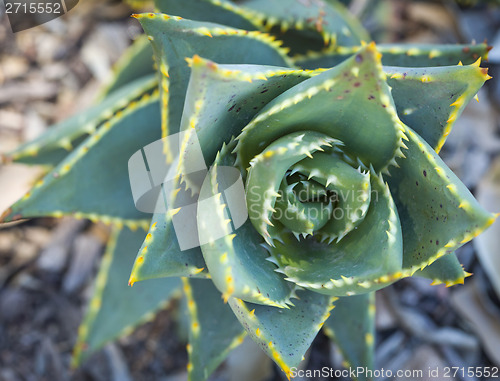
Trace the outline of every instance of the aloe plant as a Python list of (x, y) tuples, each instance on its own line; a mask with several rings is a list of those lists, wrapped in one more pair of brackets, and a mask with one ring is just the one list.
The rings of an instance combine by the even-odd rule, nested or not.
[[(206, 379), (247, 334), (290, 376), (321, 328), (336, 342), (349, 365), (373, 368), (375, 291), (405, 277), (420, 276), (448, 286), (462, 283), (468, 275), (453, 252), (494, 222), (494, 216), (485, 211), (437, 155), (457, 118), (489, 76), (480, 63), (489, 50), (485, 44), (465, 46), (418, 46), (366, 44), (370, 37), (337, 1), (251, 0), (240, 3), (223, 0), (156, 1), (158, 9), (177, 16), (155, 13), (135, 15), (148, 36), (138, 40), (120, 63), (113, 82), (105, 87), (96, 106), (51, 128), (45, 135), (3, 156), (4, 160), (48, 165), (51, 171), (1, 217), (4, 222), (33, 217), (70, 215), (110, 224), (113, 232), (95, 283), (95, 290), (80, 330), (74, 357), (75, 366), (107, 342), (132, 331), (179, 295), (185, 294), (190, 321), (188, 374), (191, 380)], [(176, 189), (188, 189), (200, 200), (210, 200), (197, 210), (197, 230), (202, 245), (182, 250), (172, 222), (177, 209), (150, 215), (136, 208), (129, 181), (128, 160), (145, 145), (181, 132), (198, 140), (208, 172), (198, 188), (189, 175), (177, 179)], [(218, 168), (234, 168), (244, 183), (249, 220), (236, 230), (236, 215), (224, 195), (228, 180)], [(179, 159), (179, 169), (189, 163), (193, 148), (185, 143)], [(154, 52), (156, 75), (149, 63)], [(213, 238), (214, 229), (224, 234)]]

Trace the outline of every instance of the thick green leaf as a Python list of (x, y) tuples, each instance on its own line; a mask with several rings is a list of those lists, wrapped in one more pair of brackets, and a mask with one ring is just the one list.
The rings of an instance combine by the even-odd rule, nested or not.
[(414, 130), (434, 149), (439, 152), (452, 128), (453, 124), (461, 114), (465, 107), (489, 77), (486, 68), (480, 68), (478, 63), (466, 66), (443, 67), (419, 69), (392, 67), (383, 67), (387, 77), (387, 82), (390, 87), (399, 117), (403, 122)]
[[(383, 54), (382, 63), (389, 66), (412, 67), (445, 66), (457, 65), (460, 61), (466, 64), (471, 64), (475, 62), (480, 58), (487, 59), (489, 48), (487, 44), (483, 43), (482, 44), (456, 45), (438, 45), (378, 44), (377, 49)], [(312, 52), (308, 54), (294, 57), (293, 61), (297, 66), (307, 69), (328, 68), (337, 65), (350, 57), (358, 51), (360, 47), (340, 47), (321, 52)]]
[[(181, 125), (181, 131), (189, 131), (194, 127), (204, 155), (205, 162), (212, 163), (223, 142), (228, 143), (230, 138), (237, 135), (264, 106), (274, 98), (290, 88), (317, 73), (298, 70), (260, 65), (219, 65), (204, 59), (197, 57), (191, 61), (191, 73)], [(191, 152), (191, 146), (187, 145), (183, 150), (183, 158), (188, 157)]]
[(64, 159), (73, 148), (78, 146), (88, 135), (93, 133), (114, 115), (122, 111), (132, 102), (137, 101), (147, 94), (152, 94), (157, 86), (157, 82), (152, 75), (134, 81), (108, 97), (98, 104), (49, 128), (44, 134), (37, 138), (20, 146), (13, 152), (5, 155), (7, 160), (13, 160), (30, 164), (44, 164), (54, 166)]
[(314, 237), (298, 240), (290, 234), (282, 234), (281, 241), (275, 239), (275, 247), (268, 248), (281, 270), (287, 275), (287, 279), (302, 287), (321, 293), (337, 296), (348, 296), (360, 293), (364, 293), (382, 288), (403, 276), (401, 269), (403, 248), (400, 224), (395, 206), (388, 188), (378, 176), (371, 175), (371, 204), (364, 219), (357, 228), (353, 230), (338, 242), (329, 244), (320, 242)]
[(422, 270), (418, 270), (414, 275), (424, 277), (432, 280), (431, 285), (444, 284), (448, 287), (458, 284), (463, 284), (466, 277), (472, 275), (464, 270), (455, 253), (450, 253), (438, 259), (430, 265), (426, 267)]
[[(236, 135), (264, 105), (281, 93), (296, 84), (321, 72), (306, 72), (282, 69), (278, 70), (269, 68), (249, 65), (217, 65), (207, 60), (197, 59), (192, 63), (192, 72), (181, 129), (188, 130), (194, 125), (207, 162), (212, 162), (218, 149), (228, 136)], [(395, 105), (400, 119), (415, 130), (435, 149), (443, 144), (454, 123), (470, 100), (488, 77), (486, 70), (475, 65), (444, 67), (422, 69), (387, 67), (383, 68), (394, 99)]]
[(116, 91), (122, 87), (138, 79), (155, 73), (152, 47), (145, 35), (140, 35), (122, 55), (119, 60), (115, 65), (113, 78), (104, 88), (99, 97), (103, 99)]
[(180, 2), (175, 0), (157, 0), (156, 5), (162, 12), (201, 21), (214, 22), (242, 29), (267, 31), (284, 41), (286, 46), (290, 48), (292, 54), (301, 53), (311, 50), (319, 50), (330, 44), (336, 44), (345, 46), (358, 45), (362, 40), (369, 41), (369, 36), (356, 18), (348, 12), (346, 8), (336, 1), (325, 2), (321, 1), (306, 3), (294, 0), (250, 0), (243, 3), (238, 3), (222, 0), (189, 0)]
[[(200, 202), (198, 206), (198, 226), (200, 238), (203, 242), (201, 247), (205, 261), (213, 281), (226, 300), (231, 296), (250, 302), (281, 307), (286, 307), (293, 290), (293, 285), (283, 279), (283, 275), (275, 272), (276, 266), (267, 260), (269, 256), (268, 252), (261, 246), (262, 239), (249, 221), (240, 226), (246, 219), (246, 211), (242, 212), (241, 208), (246, 208), (242, 181), (240, 192), (241, 198), (237, 199), (229, 192), (234, 183), (226, 171), (235, 160), (230, 158), (229, 152), (235, 145), (224, 147), (217, 157), (209, 174), (204, 181), (200, 195)], [(225, 233), (212, 238), (218, 232)]]
[(139, 325), (151, 320), (158, 309), (165, 308), (171, 298), (181, 294), (181, 283), (179, 279), (169, 278), (151, 281), (131, 287), (127, 287), (129, 272), (137, 250), (141, 243), (145, 233), (141, 230), (133, 232), (126, 228), (121, 229), (114, 226), (113, 231), (96, 280), (94, 292), (89, 304), (84, 320), (80, 327), (72, 364), (76, 366), (87, 358), (92, 353), (117, 337), (129, 334)]
[(234, 298), (229, 298), (229, 304), (238, 319), (249, 335), (280, 367), (290, 379), (292, 367), (297, 367), (302, 360), (304, 355), (325, 321), (329, 317), (335, 298), (304, 290), (297, 292), (298, 299), (293, 301), (295, 306), (287, 310), (274, 307), (253, 304)]
[(403, 152), (407, 158), (398, 160), (399, 168), (393, 166), (390, 171), (389, 185), (396, 204), (402, 226), (404, 246), (403, 267), (412, 273), (429, 265), (439, 258), (454, 251), (465, 243), (473, 238), (494, 222), (494, 217), (480, 206), (465, 186), (443, 162), (431, 147), (410, 128), (406, 128), (406, 134), (409, 140), (404, 142), (409, 148)]
[(224, 0), (220, 1), (214, 0), (155, 0), (156, 7), (160, 12), (194, 20), (208, 22), (212, 22), (236, 28), (248, 30), (257, 30), (257, 25), (252, 20), (249, 13), (244, 13), (244, 9), (237, 5), (229, 1)]
[(241, 167), (246, 169), (250, 161), (273, 141), (286, 134), (298, 131), (307, 130), (320, 132), (339, 140), (345, 144), (344, 153), (359, 159), (367, 166), (372, 165), (378, 171), (384, 170), (401, 151), (402, 126), (397, 116), (387, 84), (380, 63), (380, 56), (372, 43), (342, 64), (304, 81), (278, 96), (264, 107), (244, 129), (239, 136), (237, 149)]
[(256, 31), (249, 32), (244, 30), (235, 29), (216, 24), (192, 21), (166, 15), (150, 13), (146, 14), (136, 15), (152, 42), (158, 68), (161, 76), (160, 87), (162, 94), (162, 136), (164, 137), (179, 131), (182, 113), (190, 72), (186, 59), (198, 55), (221, 63), (242, 64), (264, 64), (278, 66), (290, 66), (285, 53), (271, 37)]
[[(372, 292), (367, 294), (348, 297), (341, 297), (335, 303), (335, 307), (331, 315), (325, 323), (324, 328), (326, 335), (336, 343), (349, 367), (354, 368), (361, 367), (371, 371), (375, 370), (374, 364), (375, 324), (375, 293)], [(357, 380), (362, 381), (370, 380), (366, 373), (359, 372)]]
[[(355, 17), (339, 2), (330, 2), (318, 1), (305, 3), (297, 0), (250, 0), (243, 3), (241, 8), (243, 13), (251, 14), (251, 20), (262, 29), (266, 29), (284, 41), (286, 45), (292, 47), (292, 53), (301, 53), (315, 48), (320, 49), (328, 44), (346, 46), (359, 45), (362, 40), (367, 41), (371, 38)], [(290, 35), (287, 31), (294, 31)]]
[(488, 53), (490, 49), (486, 43), (472, 44), (455, 45), (449, 44), (445, 45), (423, 44), (413, 44), (409, 46), (402, 44), (379, 44), (380, 51), (383, 55), (382, 64), (392, 66), (415, 67), (442, 66), (450, 66), (457, 65), (460, 61), (464, 64), (471, 64), (475, 62), (480, 58), (487, 59)]
[(171, 218), (168, 213), (155, 213), (148, 233), (137, 255), (130, 277), (130, 284), (144, 280), (165, 277), (195, 277), (206, 278), (208, 275), (203, 257), (200, 248), (196, 247), (186, 250), (181, 250)]
[(210, 375), (228, 355), (230, 351), (240, 344), (246, 335), (245, 331), (234, 315), (230, 307), (222, 301), (221, 295), (210, 280), (188, 279), (183, 278), (184, 288), (187, 299), (187, 304), (190, 318), (189, 343), (187, 347), (189, 357), (188, 370), (188, 381), (202, 381), (207, 379)]
[(140, 101), (114, 116), (86, 140), (41, 181), (37, 183), (33, 189), (14, 205), (5, 220), (8, 221), (26, 217), (72, 215), (97, 220), (126, 224), (132, 228), (142, 225), (146, 230), (149, 225), (149, 216), (136, 209), (131, 191), (128, 173), (128, 159), (138, 150), (150, 142), (160, 138), (160, 115), (157, 95), (155, 96), (146, 96)]

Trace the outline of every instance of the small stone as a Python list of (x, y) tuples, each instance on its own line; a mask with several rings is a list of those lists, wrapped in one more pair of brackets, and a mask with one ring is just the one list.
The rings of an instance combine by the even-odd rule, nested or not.
[(8, 322), (12, 322), (18, 320), (23, 317), (23, 314), (26, 309), (28, 302), (28, 298), (25, 292), (19, 289), (13, 289), (9, 288), (0, 293), (0, 315), (4, 320)]

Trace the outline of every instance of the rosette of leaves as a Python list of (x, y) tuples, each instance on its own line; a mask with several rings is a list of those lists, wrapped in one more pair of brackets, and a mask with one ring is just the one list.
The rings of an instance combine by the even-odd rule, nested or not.
[[(364, 32), (335, 1), (289, 1), (289, 7), (276, 7), (277, 2), (247, 1), (241, 4), (215, 1), (182, 2), (194, 18), (212, 18), (221, 25), (155, 13), (137, 15), (151, 43), (137, 42), (119, 66), (114, 82), (103, 93), (101, 102), (88, 111), (59, 124), (35, 141), (26, 144), (3, 158), (53, 167), (26, 195), (2, 216), (4, 222), (29, 217), (70, 215), (111, 224), (113, 232), (96, 280), (95, 290), (79, 334), (74, 360), (75, 366), (108, 341), (127, 333), (184, 292), (189, 319), (188, 372), (190, 380), (206, 379), (247, 334), (290, 376), (321, 328), (338, 344), (348, 364), (373, 368), (374, 324), (374, 292), (404, 277), (418, 275), (449, 286), (463, 282), (466, 274), (453, 252), (492, 223), (495, 218), (480, 207), (468, 190), (437, 156), (457, 117), (489, 76), (479, 61), (468, 65), (416, 68), (382, 66), (385, 56), (408, 61), (412, 55), (441, 65), (460, 58), (469, 63), (473, 54), (486, 55), (486, 46), (464, 47), (399, 47), (395, 50), (360, 43)], [(190, 188), (204, 199), (214, 200), (210, 208), (198, 209), (199, 235), (205, 234), (209, 226), (227, 230), (228, 235), (188, 250), (180, 250), (170, 213), (145, 214), (135, 209), (129, 183), (127, 164), (130, 156), (147, 144), (180, 131), (197, 135), (210, 173), (197, 191), (187, 177), (180, 186)], [(238, 168), (244, 180), (249, 220), (233, 233), (231, 211), (219, 195), (226, 184), (215, 169), (224, 165)], [(330, 69), (301, 70), (289, 53), (311, 45), (321, 39), (315, 54), (329, 60), (344, 45), (342, 59)], [(157, 75), (148, 75), (149, 46), (153, 47)], [(159, 2), (159, 6), (172, 7), (172, 13), (180, 12), (173, 2)], [(287, 50), (276, 36), (290, 42)], [(188, 146), (180, 160), (189, 160)], [(302, 38), (287, 38), (287, 31)]]

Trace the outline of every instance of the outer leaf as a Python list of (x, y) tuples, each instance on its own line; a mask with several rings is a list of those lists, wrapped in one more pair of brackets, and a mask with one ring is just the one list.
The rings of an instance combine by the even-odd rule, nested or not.
[(32, 164), (45, 164), (53, 166), (57, 165), (63, 159), (90, 134), (92, 134), (108, 120), (114, 115), (125, 109), (130, 103), (138, 100), (147, 94), (152, 94), (157, 86), (157, 81), (151, 76), (133, 81), (98, 104), (84, 111), (49, 128), (46, 133), (35, 139), (22, 145), (11, 153), (5, 155), (5, 159)]
[(291, 368), (298, 366), (308, 348), (330, 314), (329, 312), (333, 307), (333, 302), (337, 299), (308, 291), (298, 291), (299, 300), (294, 301), (295, 307), (288, 309), (280, 309), (272, 307), (247, 303), (235, 298), (229, 298), (229, 304), (238, 319), (249, 335), (280, 367), (286, 374), (289, 379), (291, 375)]
[(425, 268), (439, 258), (454, 251), (493, 223), (495, 218), (481, 207), (463, 184), (443, 162), (430, 146), (411, 129), (407, 127), (406, 131), (409, 141), (404, 143), (409, 147), (405, 152), (406, 158), (398, 161), (400, 168), (391, 168), (391, 175), (389, 179), (389, 185), (396, 203), (402, 225), (404, 245), (403, 266), (413, 274), (416, 270)]
[(219, 292), (209, 280), (202, 280), (188, 279), (183, 278), (184, 289), (187, 299), (190, 320), (189, 341), (187, 348), (189, 357), (188, 370), (188, 381), (206, 380), (210, 375), (235, 347), (242, 343), (246, 333), (227, 304), (223, 303)]
[(464, 279), (472, 274), (465, 272), (455, 253), (450, 253), (438, 259), (430, 265), (421, 270), (417, 271), (414, 275), (424, 277), (432, 280), (431, 285), (444, 284), (448, 287), (458, 284), (464, 284)]
[[(200, 237), (212, 237), (214, 231), (228, 232), (224, 237), (217, 239), (211, 239), (201, 246), (202, 252), (214, 284), (223, 294), (225, 301), (231, 296), (251, 302), (281, 307), (286, 307), (293, 290), (293, 285), (283, 279), (283, 275), (275, 272), (276, 266), (267, 260), (269, 255), (265, 249), (261, 247), (262, 239), (249, 221), (238, 228), (234, 235), (228, 228), (230, 223), (237, 227), (237, 220), (240, 216), (233, 217), (231, 206), (222, 193), (232, 185), (224, 175), (225, 171), (219, 171), (219, 168), (232, 165), (235, 160), (230, 158), (228, 151), (235, 147), (233, 145), (222, 149), (203, 184), (200, 195), (201, 202), (198, 207), (198, 225)], [(240, 202), (245, 206), (245, 199)]]
[[(325, 332), (338, 346), (343, 356), (349, 367), (356, 368), (360, 367), (370, 370), (374, 370), (375, 318), (375, 293), (373, 292), (367, 294), (348, 297), (341, 297), (335, 303), (335, 309), (332, 314), (325, 323), (324, 328)], [(369, 380), (365, 373), (358, 373), (358, 380), (361, 381)]]
[(226, 27), (216, 24), (198, 22), (165, 15), (151, 13), (147, 14), (135, 15), (152, 41), (154, 52), (161, 76), (160, 88), (162, 93), (162, 136), (164, 137), (179, 131), (182, 111), (189, 78), (189, 69), (185, 58), (191, 58), (196, 54), (221, 63), (265, 64), (279, 66), (289, 66), (286, 54), (270, 36), (257, 32), (250, 32)]
[[(346, 46), (358, 45), (362, 40), (369, 41), (369, 36), (355, 17), (339, 2), (332, 2), (318, 1), (305, 3), (297, 0), (250, 0), (243, 4), (243, 12), (250, 14), (253, 22), (258, 24), (261, 28), (265, 28), (283, 38), (297, 52), (311, 50), (315, 44), (313, 40), (319, 40), (319, 48), (324, 40), (325, 45), (331, 42), (335, 45)], [(295, 39), (303, 40), (303, 44), (297, 44), (297, 41), (289, 40), (286, 31), (293, 28)], [(278, 27), (273, 29), (274, 24)]]
[(155, 73), (153, 62), (153, 50), (151, 45), (145, 35), (140, 35), (122, 55), (119, 60), (115, 65), (112, 81), (105, 87), (101, 93), (100, 98), (103, 99), (120, 88), (134, 81), (138, 78), (148, 76)]
[(434, 149), (439, 152), (452, 128), (455, 121), (461, 114), (465, 107), (489, 77), (487, 68), (480, 68), (478, 60), (475, 64), (466, 66), (443, 67), (419, 69), (388, 67), (384, 68), (399, 117), (404, 123), (412, 128)]
[(321, 293), (337, 296), (346, 296), (376, 290), (386, 286), (403, 276), (401, 269), (403, 248), (400, 225), (396, 209), (388, 188), (375, 174), (371, 176), (372, 201), (365, 218), (357, 228), (349, 233), (340, 241), (330, 245), (321, 243), (312, 237), (295, 243), (295, 238), (289, 234), (282, 237), (283, 243), (275, 241), (276, 247), (270, 249), (272, 255), (276, 260), (281, 270), (287, 275), (287, 279), (302, 287)]
[(113, 117), (83, 143), (18, 202), (12, 206), (12, 210), (5, 217), (6, 222), (24, 217), (69, 215), (74, 213), (76, 217), (82, 217), (127, 225), (133, 228), (139, 225), (148, 227), (149, 217), (135, 208), (129, 182), (128, 171), (128, 161), (131, 155), (143, 146), (159, 138), (159, 130), (160, 116), (158, 104), (158, 95), (145, 97), (136, 104), (129, 105), (125, 111)]
[[(282, 92), (312, 76), (318, 75), (321, 71), (303, 71), (279, 69), (249, 65), (219, 65), (203, 59), (194, 59), (192, 63), (192, 72), (181, 130), (188, 130), (194, 125), (207, 162), (212, 162), (218, 149), (228, 136), (236, 135), (263, 106)], [(485, 68), (481, 68), (475, 65), (418, 69), (410, 68), (384, 67), (384, 71), (393, 96), (398, 115), (403, 122), (411, 127), (418, 133), (435, 149), (442, 146), (454, 123), (470, 100), (489, 77)]]
[(385, 65), (396, 66), (417, 67), (440, 66), (450, 66), (458, 64), (460, 61), (466, 64), (471, 64), (475, 62), (480, 58), (487, 60), (488, 53), (491, 48), (485, 43), (477, 44), (472, 44), (456, 45), (448, 44), (444, 45), (424, 44), (412, 44), (410, 47), (403, 44), (383, 44), (380, 48), (381, 52), (384, 56), (383, 62)]
[(359, 53), (340, 65), (300, 83), (268, 103), (244, 129), (238, 138), (237, 148), (241, 167), (246, 169), (251, 159), (258, 154), (273, 141), (286, 134), (306, 129), (323, 133), (341, 141), (345, 144), (345, 153), (359, 159), (368, 167), (371, 163), (377, 171), (385, 169), (400, 152), (402, 132), (402, 127), (395, 110), (380, 64), (380, 56), (373, 43), (361, 49)]
[[(237, 136), (243, 128), (267, 103), (293, 86), (318, 73), (298, 70), (260, 65), (219, 65), (196, 56), (191, 62), (191, 74), (181, 126), (181, 130), (189, 131), (194, 127), (207, 163), (212, 163), (223, 142), (228, 143), (231, 136)], [(190, 152), (190, 146), (186, 146), (184, 152), (184, 157), (188, 157)]]
[(205, 263), (200, 248), (198, 247), (183, 251), (180, 249), (179, 244), (170, 215), (167, 213), (157, 213), (153, 215), (152, 224), (146, 237), (138, 253), (132, 269), (129, 281), (130, 285), (143, 280), (165, 277), (199, 277), (204, 278), (208, 276)]
[(343, 5), (336, 1), (325, 2), (321, 1), (306, 3), (294, 0), (252, 0), (239, 4), (231, 1), (209, 0), (203, 0), (199, 1), (191, 0), (180, 2), (173, 0), (157, 0), (157, 6), (163, 12), (202, 21), (215, 22), (233, 27), (251, 30), (257, 29), (270, 32), (285, 41), (286, 45), (292, 48), (292, 52), (304, 52), (311, 49), (321, 49), (328, 43), (348, 46), (359, 44), (361, 40), (369, 41), (368, 35), (356, 18), (352, 16)]
[(131, 333), (135, 327), (153, 318), (156, 311), (165, 307), (170, 299), (176, 295), (180, 296), (181, 284), (179, 279), (170, 278), (157, 280), (138, 285), (132, 288), (126, 286), (130, 268), (138, 248), (143, 239), (144, 232), (140, 230), (133, 232), (126, 228), (122, 229), (114, 226), (113, 231), (96, 280), (94, 292), (83, 322), (79, 329), (78, 340), (75, 347), (73, 365), (76, 366), (87, 358), (90, 354), (116, 338)]
[[(389, 66), (412, 67), (447, 66), (456, 65), (461, 61), (465, 64), (471, 64), (480, 58), (487, 59), (489, 48), (487, 44), (483, 43), (481, 44), (457, 45), (420, 45), (378, 44), (377, 47), (382, 54), (382, 63)], [(315, 69), (321, 67), (325, 68), (334, 66), (342, 62), (350, 57), (358, 51), (360, 47), (338, 47), (326, 52), (312, 52), (306, 55), (294, 57), (293, 61), (296, 65), (305, 69)]]
[(225, 0), (220, 1), (214, 0), (155, 0), (155, 5), (160, 12), (194, 20), (208, 22), (212, 22), (236, 28), (248, 30), (256, 30), (257, 28), (249, 13), (239, 6), (229, 1)]

